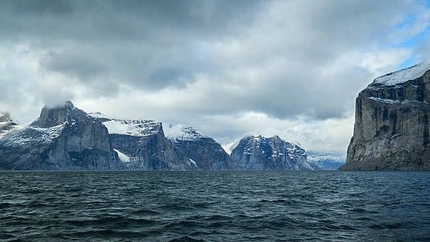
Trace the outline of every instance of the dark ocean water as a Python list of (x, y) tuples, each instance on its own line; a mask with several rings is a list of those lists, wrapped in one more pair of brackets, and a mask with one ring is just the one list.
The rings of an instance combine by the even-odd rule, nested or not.
[(7, 241), (200, 241), (410, 241), (430, 241), (430, 172), (0, 172), (0, 241)]

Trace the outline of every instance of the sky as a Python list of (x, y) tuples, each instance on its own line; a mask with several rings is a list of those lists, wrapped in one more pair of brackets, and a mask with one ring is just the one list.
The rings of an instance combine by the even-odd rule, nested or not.
[(43, 105), (56, 105), (70, 99), (77, 107), (88, 112), (99, 111), (113, 118), (158, 120), (168, 124), (182, 124), (191, 126), (221, 143), (228, 151), (245, 135), (279, 136), (287, 140), (298, 142), (307, 150), (323, 153), (345, 154), (349, 141), (353, 134), (355, 97), (376, 77), (427, 60), (430, 53), (430, 1), (420, 0), (184, 0), (133, 1), (129, 0), (1, 0), (0, 5), (0, 111), (9, 111), (18, 123), (28, 123), (36, 119)]

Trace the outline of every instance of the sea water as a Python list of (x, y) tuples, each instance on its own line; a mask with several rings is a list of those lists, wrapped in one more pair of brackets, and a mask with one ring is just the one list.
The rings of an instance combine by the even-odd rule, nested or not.
[(216, 241), (426, 241), (430, 241), (430, 172), (0, 172), (0, 241)]

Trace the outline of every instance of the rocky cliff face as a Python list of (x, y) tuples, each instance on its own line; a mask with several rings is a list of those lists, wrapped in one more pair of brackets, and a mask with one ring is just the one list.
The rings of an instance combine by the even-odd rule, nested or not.
[(63, 106), (50, 108), (45, 106), (42, 110), (39, 118), (28, 127), (9, 132), (0, 139), (0, 169), (32, 170), (37, 169), (43, 170), (80, 169), (104, 169), (121, 169), (121, 164), (116, 153), (111, 147), (109, 135), (105, 126), (100, 122), (74, 106), (71, 102), (66, 102)]
[(171, 126), (166, 128), (166, 135), (173, 143), (175, 149), (183, 153), (194, 162), (199, 170), (228, 170), (233, 169), (230, 157), (225, 151), (220, 144), (216, 142), (213, 138), (208, 137), (201, 134), (194, 129), (190, 127), (179, 125)]
[(119, 156), (125, 161), (127, 169), (136, 170), (194, 170), (198, 169), (194, 161), (190, 160), (183, 152), (175, 149), (172, 142), (165, 137), (162, 124), (158, 122), (150, 120), (127, 120), (113, 119), (97, 114), (97, 118), (104, 120), (104, 123), (109, 130), (113, 148), (123, 155)]
[(430, 143), (429, 138), (430, 104), (430, 63), (428, 62), (376, 78), (367, 88), (360, 92), (356, 100), (354, 135), (348, 148), (346, 164), (340, 170), (430, 170)]
[(307, 162), (307, 158), (305, 150), (298, 145), (285, 141), (278, 136), (274, 136), (270, 138), (266, 138), (261, 136), (247, 136), (240, 141), (236, 148), (233, 149), (231, 156), (237, 170), (288, 170), (292, 171), (307, 170), (316, 170), (313, 166)]

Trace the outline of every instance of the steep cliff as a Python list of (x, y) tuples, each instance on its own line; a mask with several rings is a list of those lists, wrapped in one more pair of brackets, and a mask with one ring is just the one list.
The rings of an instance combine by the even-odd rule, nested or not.
[(307, 162), (307, 156), (305, 150), (297, 144), (285, 141), (278, 136), (274, 136), (270, 138), (266, 138), (261, 136), (247, 136), (240, 140), (239, 144), (233, 150), (231, 156), (237, 170), (288, 170), (292, 171), (307, 170), (314, 170), (317, 169)]
[(180, 125), (169, 125), (165, 130), (166, 135), (173, 143), (175, 148), (186, 155), (190, 159), (195, 162), (199, 170), (228, 170), (233, 168), (231, 162), (230, 156), (225, 151), (220, 144), (216, 142), (213, 138), (208, 137), (201, 134), (191, 127), (188, 127)]
[(111, 119), (100, 114), (91, 114), (98, 118), (103, 120), (109, 131), (113, 148), (121, 154), (121, 158), (125, 161), (127, 169), (136, 170), (197, 170), (195, 162), (187, 157), (183, 152), (175, 149), (172, 142), (165, 137), (161, 122), (157, 122), (152, 120), (129, 120)]
[(121, 164), (117, 155), (111, 147), (109, 135), (105, 126), (99, 121), (77, 108), (70, 101), (57, 107), (44, 107), (41, 112), (40, 117), (29, 126), (9, 132), (0, 139), (0, 169), (29, 170), (44, 170), (99, 169), (121, 169)]
[(376, 78), (367, 88), (360, 92), (356, 100), (354, 133), (348, 148), (346, 164), (340, 170), (430, 170), (429, 132), (430, 104), (430, 62), (426, 62)]

